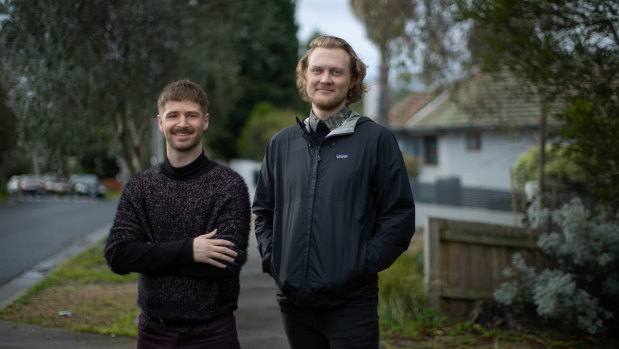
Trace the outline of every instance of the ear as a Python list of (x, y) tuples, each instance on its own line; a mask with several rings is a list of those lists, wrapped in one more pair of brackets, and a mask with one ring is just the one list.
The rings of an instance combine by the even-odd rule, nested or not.
[(204, 125), (203, 132), (207, 130), (209, 125), (210, 115), (211, 114), (207, 113), (204, 116)]
[(163, 120), (161, 115), (159, 114), (158, 113), (157, 117), (159, 129), (162, 133), (163, 131)]

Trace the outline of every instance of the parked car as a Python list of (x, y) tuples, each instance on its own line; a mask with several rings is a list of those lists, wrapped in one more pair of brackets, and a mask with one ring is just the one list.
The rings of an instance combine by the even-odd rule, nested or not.
[(96, 197), (100, 198), (104, 196), (106, 189), (102, 184), (98, 176), (94, 174), (79, 173), (81, 174), (75, 174), (70, 177), (69, 182), (72, 193), (78, 195)]
[(62, 195), (66, 194), (70, 192), (70, 187), (69, 183), (65, 178), (57, 176), (49, 175), (43, 176), (43, 185), (45, 190), (47, 194), (53, 194)]
[(31, 175), (22, 175), (19, 180), (18, 189), (19, 193), (36, 195), (44, 193), (43, 182), (39, 176)]
[(19, 193), (19, 185), (21, 176), (17, 175), (12, 175), (7, 183), (7, 191), (9, 195), (15, 195)]

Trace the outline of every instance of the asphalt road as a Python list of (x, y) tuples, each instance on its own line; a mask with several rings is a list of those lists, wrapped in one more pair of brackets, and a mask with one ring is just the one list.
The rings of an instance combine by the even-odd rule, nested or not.
[(117, 202), (105, 200), (73, 198), (29, 198), (22, 200), (12, 200), (0, 204), (0, 286), (28, 270), (41, 261), (46, 259), (64, 249), (75, 240), (83, 236), (112, 223), (116, 210)]

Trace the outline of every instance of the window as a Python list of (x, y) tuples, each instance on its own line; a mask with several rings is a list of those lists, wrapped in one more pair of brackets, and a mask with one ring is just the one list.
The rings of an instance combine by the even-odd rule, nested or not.
[(437, 140), (437, 136), (425, 136), (423, 140), (424, 146), (424, 164), (431, 164), (435, 165), (438, 164)]
[(480, 151), (481, 149), (481, 137), (480, 133), (467, 133), (465, 137), (466, 149), (468, 151)]

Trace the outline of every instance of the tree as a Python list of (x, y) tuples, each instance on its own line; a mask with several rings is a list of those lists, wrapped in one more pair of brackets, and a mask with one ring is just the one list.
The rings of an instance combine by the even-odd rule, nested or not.
[(153, 100), (157, 89), (180, 71), (173, 66), (180, 60), (178, 52), (182, 45), (182, 32), (167, 30), (179, 27), (181, 16), (177, 14), (170, 1), (144, 1), (139, 3), (116, 1), (67, 1), (45, 2), (25, 0), (10, 2), (8, 19), (3, 26), (3, 45), (9, 53), (6, 70), (13, 83), (14, 103), (19, 121), (20, 140), (28, 145), (34, 153), (45, 154), (56, 162), (68, 155), (78, 155), (90, 146), (108, 142), (114, 136), (132, 175), (143, 170), (145, 137), (150, 126), (149, 118), (154, 116)]
[[(377, 46), (380, 56), (380, 70), (379, 83), (380, 91), (377, 121), (384, 125), (388, 125), (388, 114), (390, 106), (389, 99), (389, 74), (391, 61), (396, 51), (396, 47), (401, 43), (400, 39), (404, 36), (407, 22), (415, 17), (415, 2), (408, 0), (351, 0), (350, 3), (354, 13), (365, 25), (368, 38)], [(412, 41), (404, 41), (403, 43), (412, 44)]]
[(248, 0), (237, 2), (226, 2), (227, 6), (239, 7), (233, 16), (238, 23), (236, 27), (241, 28), (241, 35), (234, 41), (239, 61), (239, 76), (236, 80), (239, 86), (239, 97), (231, 107), (229, 116), (208, 139), (210, 145), (217, 148), (224, 158), (235, 158), (244, 151), (236, 146), (242, 127), (250, 116), (254, 107), (263, 102), (271, 103), (279, 108), (288, 108), (297, 109), (303, 102), (296, 89), (295, 75), (299, 46), (296, 36), (298, 28), (295, 22), (295, 2), (290, 0)]
[[(619, 64), (619, 3), (615, 1), (583, 0), (553, 0), (541, 1), (519, 0), (458, 0), (458, 6), (463, 18), (472, 20), (472, 34), (480, 37), (484, 42), (473, 56), (474, 61), (479, 62), (485, 69), (492, 70), (507, 68), (516, 75), (525, 78), (546, 101), (542, 105), (542, 114), (546, 115), (547, 107), (557, 96), (566, 97), (566, 110), (557, 117), (564, 121), (564, 128), (559, 134), (595, 187), (593, 191), (604, 201), (618, 203), (619, 191), (619, 167), (616, 155), (619, 151), (619, 143), (614, 135), (619, 134), (618, 112)], [(545, 158), (540, 152), (540, 162)], [(539, 144), (545, 144), (543, 137)], [(539, 166), (541, 172), (545, 166)], [(539, 178), (543, 180), (543, 171)]]
[(15, 161), (11, 161), (11, 155), (17, 150), (16, 143), (17, 139), (15, 131), (16, 129), (16, 118), (13, 112), (6, 103), (7, 99), (6, 96), (6, 92), (0, 84), (0, 123), (2, 126), (0, 129), (0, 178), (4, 178), (15, 173), (11, 173), (17, 168)]
[(436, 88), (449, 83), (460, 70), (468, 55), (465, 42), (461, 39), (467, 30), (467, 25), (456, 20), (456, 8), (453, 0), (351, 0), (350, 4), (355, 14), (365, 25), (367, 35), (378, 47), (381, 58), (379, 84), (380, 88), (379, 115), (382, 123), (387, 124), (387, 115), (390, 105), (389, 86), (391, 69), (399, 73), (399, 77), (403, 82), (410, 83), (413, 77), (417, 76), (424, 85)]
[(240, 157), (261, 161), (265, 153), (268, 144), (273, 135), (280, 130), (284, 128), (295, 124), (295, 117), (296, 113), (290, 109), (278, 109), (270, 103), (263, 102), (256, 105), (249, 118), (242, 130), (241, 135), (238, 139), (238, 146)]
[[(149, 163), (149, 138), (153, 120), (157, 113), (155, 101), (161, 88), (168, 82), (181, 78), (189, 78), (205, 88), (211, 101), (212, 127), (207, 142), (215, 157), (234, 153), (234, 130), (230, 141), (217, 142), (218, 135), (226, 139), (227, 129), (238, 129), (245, 119), (236, 113), (255, 101), (239, 101), (248, 85), (254, 86), (252, 73), (242, 77), (244, 66), (251, 67), (268, 59), (270, 75), (261, 80), (275, 79), (274, 67), (281, 67), (278, 52), (284, 48), (269, 46), (279, 40), (280, 32), (290, 36), (288, 29), (276, 24), (285, 19), (294, 24), (294, 14), (282, 10), (267, 12), (278, 6), (284, 8), (288, 0), (237, 2), (214, 0), (179, 2), (168, 0), (150, 0), (137, 2), (113, 1), (61, 1), (47, 2), (24, 0), (9, 1), (6, 7), (8, 11), (2, 30), (2, 43), (8, 54), (2, 73), (10, 83), (18, 122), (18, 137), (34, 151), (52, 157), (80, 156), (92, 145), (99, 154), (103, 146), (111, 155), (120, 151), (132, 174), (139, 172)], [(296, 56), (296, 45), (291, 49)], [(294, 74), (294, 65), (289, 71)]]

